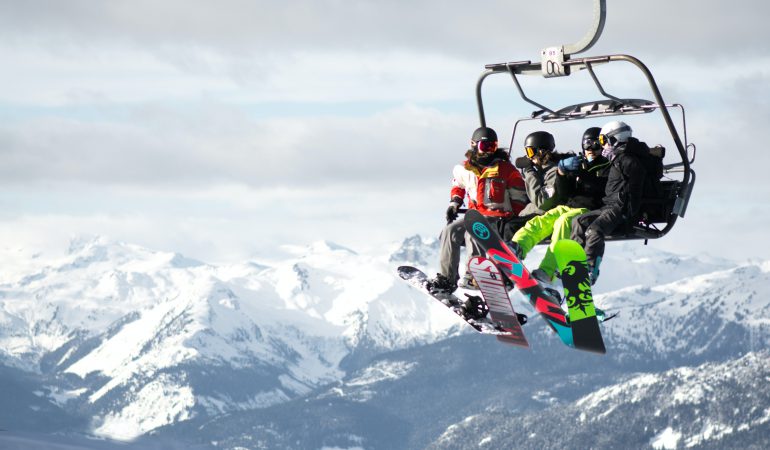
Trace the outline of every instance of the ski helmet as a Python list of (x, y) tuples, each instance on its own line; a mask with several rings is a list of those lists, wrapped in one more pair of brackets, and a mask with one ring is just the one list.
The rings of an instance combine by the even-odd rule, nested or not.
[(529, 134), (525, 139), (524, 145), (528, 157), (532, 158), (538, 150), (543, 150), (546, 152), (550, 152), (554, 150), (555, 146), (555, 141), (553, 135), (544, 131), (537, 131)]
[(491, 128), (485, 127), (481, 127), (476, 129), (473, 133), (471, 140), (475, 142), (484, 141), (497, 141), (498, 139), (496, 132)]
[(603, 146), (608, 143), (612, 145), (616, 143), (625, 143), (632, 134), (632, 128), (624, 122), (620, 121), (614, 121), (606, 124), (601, 128), (599, 140)]
[(582, 149), (585, 151), (591, 149), (595, 151), (601, 151), (601, 146), (599, 143), (599, 136), (601, 133), (601, 128), (597, 127), (593, 127), (586, 129), (582, 137)]
[(497, 148), (497, 144), (498, 138), (496, 133), (493, 129), (486, 127), (480, 127), (474, 131), (471, 139), (473, 147), (482, 152), (494, 152)]

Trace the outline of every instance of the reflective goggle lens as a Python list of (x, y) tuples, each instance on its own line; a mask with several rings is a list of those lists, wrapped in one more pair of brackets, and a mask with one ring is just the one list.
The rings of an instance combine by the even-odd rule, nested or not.
[(588, 138), (587, 138), (583, 140), (582, 147), (584, 151), (588, 151), (590, 150), (597, 151), (601, 149), (601, 144), (600, 144), (598, 139)]
[(498, 145), (496, 141), (480, 141), (478, 142), (477, 143), (477, 147), (479, 151), (484, 152), (491, 152), (496, 150)]
[(607, 136), (603, 134), (600, 134), (598, 139), (601, 146), (604, 146), (609, 144), (610, 142), (610, 138)]
[(525, 148), (526, 154), (528, 158), (533, 158), (536, 153), (536, 149), (533, 147), (528, 147), (530, 146), (526, 147)]

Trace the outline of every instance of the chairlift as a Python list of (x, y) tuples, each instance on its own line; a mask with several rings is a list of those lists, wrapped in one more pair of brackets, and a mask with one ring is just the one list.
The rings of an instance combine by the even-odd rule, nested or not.
[[(659, 110), (680, 158), (678, 162), (664, 164), (663, 192), (660, 198), (643, 198), (641, 208), (657, 212), (646, 216), (637, 224), (626, 230), (619, 230), (605, 238), (614, 240), (659, 239), (671, 231), (678, 217), (684, 217), (695, 181), (695, 173), (691, 167), (695, 159), (696, 145), (687, 141), (685, 109), (681, 104), (666, 104), (650, 71), (638, 58), (623, 54), (575, 58), (575, 54), (583, 52), (593, 46), (602, 33), (606, 16), (606, 0), (594, 0), (594, 21), (586, 36), (576, 44), (542, 49), (540, 62), (524, 61), (488, 64), (477, 82), (476, 94), (480, 126), (487, 126), (482, 96), (482, 84), (491, 75), (506, 74), (510, 76), (521, 99), (536, 108), (529, 116), (518, 119), (514, 124), (508, 151), (510, 154), (519, 123), (526, 121), (538, 121), (545, 123), (651, 113)], [(558, 108), (551, 108), (529, 98), (526, 94), (519, 80), (519, 76), (567, 77), (571, 74), (582, 70), (588, 71), (600, 95), (601, 99)], [(607, 93), (596, 74), (595, 67), (616, 62), (630, 63), (644, 73), (654, 100), (622, 98)], [(683, 142), (671, 116), (669, 109), (680, 110)]]

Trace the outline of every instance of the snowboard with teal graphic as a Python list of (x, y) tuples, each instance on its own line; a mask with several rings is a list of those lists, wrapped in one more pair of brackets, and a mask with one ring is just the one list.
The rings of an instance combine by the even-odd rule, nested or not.
[(581, 322), (577, 327), (573, 328), (566, 313), (560, 306), (560, 300), (545, 289), (529, 272), (516, 255), (507, 245), (482, 214), (475, 210), (468, 210), (465, 215), (464, 222), (466, 229), (478, 245), (482, 248), (486, 255), (529, 301), (529, 302), (561, 340), (565, 345), (580, 350), (603, 354), (606, 352), (603, 341), (596, 339), (590, 326), (585, 327), (586, 323)]
[(553, 252), (555, 256), (563, 287), (564, 298), (568, 309), (568, 318), (576, 347), (592, 348), (597, 349), (600, 353), (604, 353), (605, 348), (600, 329), (592, 294), (590, 276), (587, 265), (585, 252), (581, 245), (570, 239), (558, 240), (554, 245)]

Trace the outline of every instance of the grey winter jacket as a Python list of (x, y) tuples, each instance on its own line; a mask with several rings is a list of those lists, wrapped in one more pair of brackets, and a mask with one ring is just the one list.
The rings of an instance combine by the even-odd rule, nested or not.
[(554, 158), (554, 160), (550, 161), (541, 168), (533, 165), (523, 170), (525, 186), (527, 195), (530, 202), (525, 207), (518, 215), (523, 216), (535, 214), (540, 215), (558, 205), (563, 203), (563, 193), (559, 192), (557, 184), (557, 166), (559, 158)]

